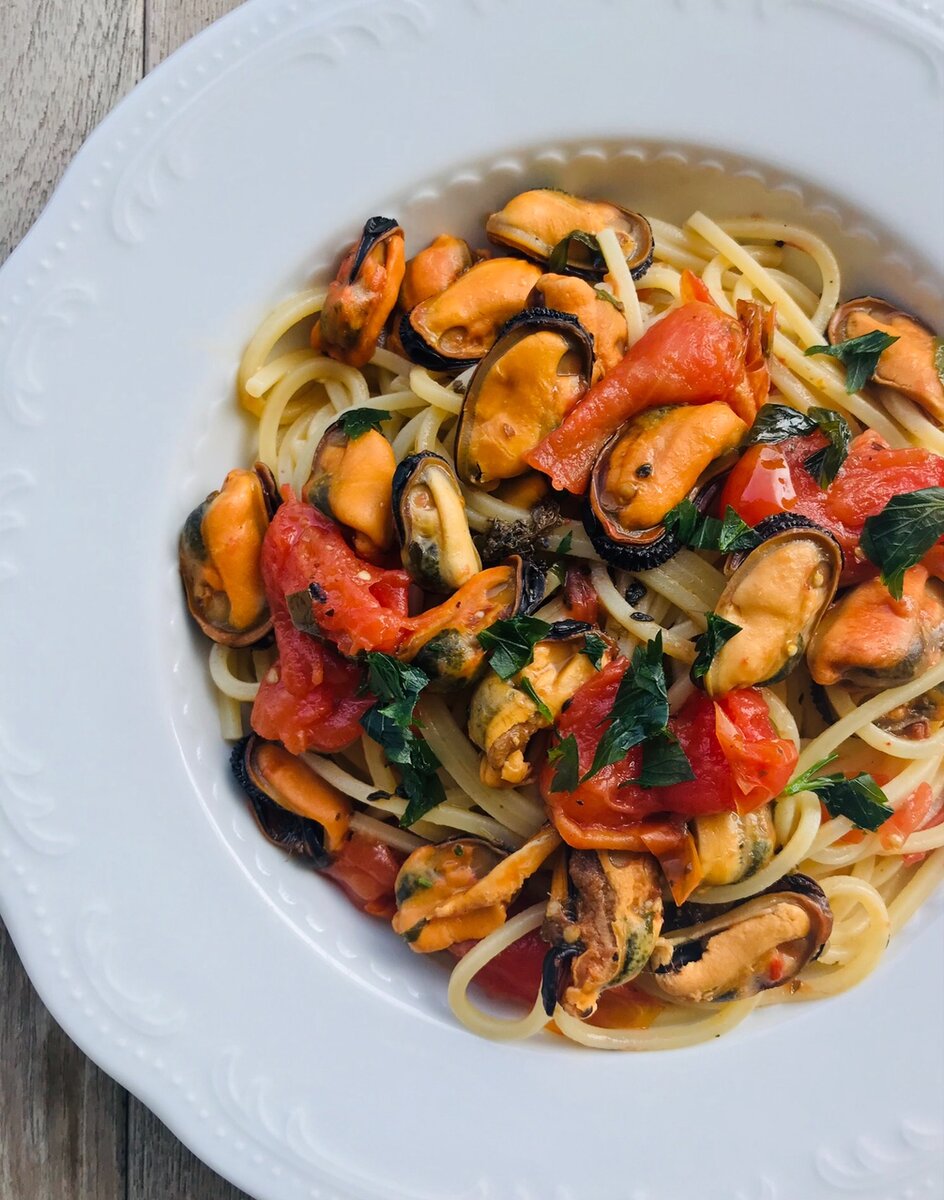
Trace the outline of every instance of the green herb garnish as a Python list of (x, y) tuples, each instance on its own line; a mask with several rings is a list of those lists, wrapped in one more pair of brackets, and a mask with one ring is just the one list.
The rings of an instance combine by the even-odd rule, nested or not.
[(622, 314), (625, 310), (622, 301), (607, 289), (600, 287), (595, 287), (595, 291), (598, 299), (607, 302), (613, 306)]
[(557, 243), (548, 258), (547, 273), (564, 274), (571, 272), (574, 268), (570, 266), (569, 261), (572, 255), (571, 243), (582, 249), (583, 253), (573, 256), (580, 260), (576, 269), (596, 272), (604, 270), (606, 265), (598, 240), (594, 235), (582, 230), (573, 230)]
[(820, 775), (822, 769), (837, 758), (834, 752), (814, 765), (790, 783), (784, 791), (784, 795), (792, 795), (805, 791), (811, 791), (817, 794), (832, 817), (845, 816), (856, 826), (869, 831), (876, 831), (894, 812), (884, 792), (871, 775), (863, 772), (850, 779), (839, 773)]
[(882, 353), (900, 338), (875, 330), (866, 334), (831, 345), (821, 345), (808, 348), (805, 352), (806, 356), (822, 354), (838, 359), (846, 368), (846, 390), (850, 395), (857, 392), (873, 377)]
[(559, 792), (563, 791), (572, 792), (577, 788), (579, 780), (579, 756), (577, 743), (574, 735), (570, 734), (548, 752), (548, 761), (557, 765), (551, 786), (552, 792)]
[(665, 730), (669, 714), (666, 683), (664, 670), (662, 636), (660, 632), (650, 641), (634, 650), (630, 666), (623, 675), (612, 708), (609, 725), (598, 744), (591, 767), (581, 782), (587, 781), (605, 767), (621, 760), (629, 749)]
[(697, 654), (690, 673), (692, 681), (697, 683), (706, 675), (715, 657), (728, 641), (743, 628), (711, 612), (706, 613), (707, 630), (695, 639)]
[(835, 479), (847, 456), (851, 437), (851, 430), (845, 417), (835, 410), (814, 406), (805, 414), (785, 405), (765, 404), (759, 411), (747, 439), (747, 444), (773, 444), (792, 437), (805, 436), (820, 431), (828, 440), (828, 445), (815, 452), (806, 459), (804, 466), (823, 489)]
[(547, 635), (551, 628), (549, 623), (534, 617), (520, 616), (498, 621), (478, 635), (478, 641), (490, 654), (490, 664), (501, 679), (507, 680), (533, 661), (534, 646)]
[(624, 787), (634, 784), (646, 788), (663, 787), (696, 779), (691, 764), (677, 737), (671, 732), (666, 730), (646, 739), (642, 744), (641, 770), (638, 778), (626, 781), (619, 786)]
[(341, 414), (336, 422), (348, 438), (353, 441), (372, 429), (380, 431), (382, 423), (391, 417), (390, 411), (362, 407), (349, 410)]
[(595, 669), (599, 671), (602, 666), (602, 660), (608, 648), (607, 641), (599, 634), (590, 631), (584, 635), (584, 646), (580, 652), (590, 660)]
[(561, 556), (565, 556), (570, 554), (573, 540), (573, 531), (569, 530), (560, 541), (556, 549), (555, 553)]
[(701, 514), (691, 500), (685, 499), (667, 513), (663, 520), (666, 529), (684, 545), (694, 549), (720, 550), (724, 553), (754, 549), (761, 540), (729, 504), (722, 520)]
[(517, 685), (518, 689), (531, 699), (540, 714), (549, 724), (553, 724), (553, 715), (547, 705), (540, 697), (536, 691), (531, 681), (526, 677), (522, 677)]
[(930, 487), (892, 497), (880, 513), (866, 519), (860, 544), (864, 554), (880, 569), (882, 581), (896, 599), (901, 599), (904, 575), (908, 568), (918, 563), (944, 534), (944, 487)]

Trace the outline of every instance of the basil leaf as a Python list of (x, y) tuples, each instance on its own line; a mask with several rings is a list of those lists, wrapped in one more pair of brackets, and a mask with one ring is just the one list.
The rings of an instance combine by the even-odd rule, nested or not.
[(642, 757), (640, 774), (637, 779), (629, 780), (619, 786), (624, 787), (633, 784), (646, 788), (664, 787), (683, 782), (692, 781), (696, 778), (689, 760), (675, 735), (666, 730), (649, 738), (642, 743)]
[(577, 788), (579, 780), (579, 756), (578, 747), (574, 735), (570, 734), (555, 747), (548, 751), (548, 761), (557, 765), (551, 786), (551, 792), (573, 791)]
[[(397, 790), (397, 794), (408, 801), (407, 806), (398, 824), (403, 828), (408, 828), (432, 809), (445, 801), (445, 790), (435, 770), (418, 769), (411, 765), (406, 765), (401, 768), (401, 782)], [(428, 748), (428, 744), (424, 741), (419, 744)]]
[(598, 744), (590, 770), (584, 775), (582, 783), (591, 778), (605, 767), (621, 760), (628, 750), (654, 735), (664, 731), (668, 721), (669, 712), (663, 660), (662, 632), (653, 639), (634, 650), (630, 666), (623, 675), (610, 715), (610, 723)]
[(549, 724), (553, 724), (553, 716), (550, 710), (544, 701), (539, 696), (530, 680), (526, 677), (522, 677), (517, 685), (518, 689), (528, 696), (535, 705), (539, 713)]
[(551, 628), (550, 624), (534, 617), (521, 616), (498, 621), (478, 635), (478, 641), (490, 654), (490, 664), (501, 679), (506, 680), (532, 662), (535, 644), (545, 637)]
[(706, 612), (707, 631), (699, 635), (694, 642), (697, 654), (689, 675), (694, 683), (702, 680), (707, 673), (714, 658), (728, 641), (741, 631), (742, 627), (730, 622), (713, 612)]
[(372, 429), (380, 431), (383, 421), (389, 420), (391, 415), (389, 411), (364, 407), (352, 409), (341, 414), (337, 423), (348, 438), (353, 441)]
[(729, 504), (726, 510), (718, 532), (718, 540), (717, 549), (724, 553), (754, 549), (761, 541), (752, 528), (746, 524)]
[(668, 512), (663, 519), (663, 523), (668, 531), (674, 535), (683, 545), (692, 546), (696, 533), (700, 529), (703, 519), (700, 513), (691, 500), (684, 499)]
[(903, 578), (907, 569), (919, 562), (944, 533), (944, 487), (930, 487), (892, 497), (881, 512), (866, 519), (860, 544), (863, 551), (872, 562), (880, 568), (882, 581), (897, 600), (902, 596)]
[(404, 729), (411, 724), (415, 706), (421, 692), (429, 682), (429, 678), (421, 669), (380, 652), (369, 652), (366, 656), (368, 671), (367, 688), (376, 697), (378, 710)]
[[(577, 270), (601, 271), (605, 269), (606, 264), (596, 236), (582, 230), (573, 230), (557, 243), (548, 258), (547, 273), (564, 274), (571, 272), (576, 269), (568, 264), (572, 254), (575, 259)], [(572, 243), (581, 249), (582, 253), (575, 253), (572, 249)]]
[(560, 541), (556, 549), (555, 553), (562, 556), (570, 555), (573, 538), (573, 531), (568, 531)]
[(767, 403), (760, 408), (746, 440), (746, 445), (763, 444), (775, 444), (795, 436), (806, 436), (814, 431), (816, 424), (807, 415), (786, 405)]
[(899, 339), (880, 330), (875, 330), (866, 334), (831, 345), (823, 345), (810, 347), (804, 352), (806, 356), (822, 354), (838, 359), (846, 368), (846, 390), (850, 395), (857, 392), (873, 377), (882, 353)]
[(598, 299), (607, 302), (613, 306), (622, 314), (625, 310), (623, 303), (611, 292), (605, 288), (599, 287), (595, 287), (595, 291)]
[(835, 478), (847, 457), (852, 436), (850, 427), (846, 419), (837, 411), (824, 408), (814, 407), (809, 410), (809, 414), (819, 431), (827, 437), (828, 445), (816, 451), (805, 460), (804, 466), (817, 482), (821, 489), (825, 489)]
[(815, 763), (805, 772), (789, 783), (782, 795), (791, 796), (803, 791), (816, 791), (816, 782), (824, 767), (835, 761), (838, 756), (835, 752)]
[(816, 773), (835, 759), (837, 755), (833, 754), (815, 764), (785, 788), (784, 795), (792, 795), (802, 791), (812, 791), (816, 793), (832, 817), (844, 816), (859, 828), (874, 832), (894, 813), (886, 795), (871, 775), (863, 772), (850, 779), (839, 773), (817, 777)]
[(702, 516), (691, 500), (685, 499), (667, 513), (663, 520), (664, 525), (682, 544), (693, 549), (721, 550), (724, 554), (736, 550), (749, 550), (759, 544), (759, 538), (729, 504), (722, 520), (708, 516)]
[(593, 632), (589, 632), (585, 634), (583, 649), (579, 652), (588, 658), (597, 671), (601, 670), (603, 657), (608, 648), (606, 640), (600, 635)]

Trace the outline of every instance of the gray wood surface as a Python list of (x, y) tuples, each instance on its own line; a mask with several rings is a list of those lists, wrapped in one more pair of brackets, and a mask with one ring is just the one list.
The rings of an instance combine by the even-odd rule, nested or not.
[[(144, 1106), (112, 1081), (82, 1054), (57, 1026), (30, 986), (8, 935), (0, 923), (0, 1200), (239, 1200), (243, 1195), (194, 1158)], [(236, 5), (239, 0), (0, 0), (0, 263), (8, 256), (41, 210), (74, 152), (110, 108), (149, 70), (187, 38)]]

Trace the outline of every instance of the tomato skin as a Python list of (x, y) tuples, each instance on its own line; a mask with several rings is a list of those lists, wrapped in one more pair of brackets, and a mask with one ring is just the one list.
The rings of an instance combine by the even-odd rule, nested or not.
[[(542, 937), (539, 929), (535, 929), (518, 939), (488, 962), (474, 977), (474, 983), (495, 999), (520, 1002), (530, 1007), (534, 1002), (541, 986), (543, 962), (549, 947)], [(472, 941), (453, 944), (449, 951), (460, 959), (478, 943)]]
[(333, 862), (323, 872), (337, 883), (356, 907), (370, 915), (390, 919), (396, 911), (395, 881), (404, 858), (388, 845), (361, 833), (354, 832), (346, 842)]
[[(777, 738), (761, 695), (749, 688), (725, 697), (723, 707), (696, 691), (668, 722), (696, 773), (696, 779), (650, 790), (628, 782), (641, 771), (641, 748), (631, 749), (623, 760), (606, 767), (572, 792), (553, 792), (554, 763), (546, 763), (540, 775), (541, 790), (554, 825), (567, 843), (578, 848), (643, 849), (653, 814), (673, 813), (685, 817), (754, 808), (779, 793), (788, 779), (797, 758), (793, 744)], [(610, 663), (576, 693), (569, 708), (558, 718), (558, 739), (573, 735), (577, 743), (580, 775), (589, 770), (628, 662), (621, 657)], [(718, 735), (719, 713), (733, 730), (723, 742)]]
[(568, 615), (572, 619), (594, 625), (599, 622), (599, 598), (586, 569), (579, 567), (568, 567), (565, 577), (564, 590), (564, 600)]
[(867, 430), (852, 441), (847, 459), (832, 484), (823, 491), (803, 465), (808, 457), (827, 443), (825, 437), (818, 432), (805, 437), (790, 438), (773, 446), (760, 445), (749, 448), (729, 475), (719, 501), (719, 516), (729, 504), (750, 526), (777, 512), (791, 511), (805, 516), (834, 533), (844, 553), (843, 585), (873, 577), (878, 572), (858, 548), (866, 518), (879, 513), (893, 496), (927, 487), (944, 485), (944, 458), (920, 448), (892, 449), (875, 431)]

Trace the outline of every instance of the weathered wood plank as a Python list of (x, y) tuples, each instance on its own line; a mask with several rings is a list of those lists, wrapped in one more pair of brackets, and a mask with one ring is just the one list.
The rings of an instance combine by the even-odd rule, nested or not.
[(127, 1097), (122, 1088), (92, 1064), (58, 1027), (33, 991), (5, 929), (0, 925), (0, 1166), (0, 1200), (123, 1200), (126, 1193)]
[(0, 255), (2, 263), (38, 214), (67, 164), (90, 131), (140, 77), (143, 61), (143, 0), (0, 0)]
[(145, 1106), (130, 1096), (128, 1134), (129, 1156), (126, 1200), (246, 1200), (250, 1199), (243, 1193), (223, 1180), (186, 1150), (158, 1119)]
[(241, 0), (147, 0), (147, 14), (145, 48), (145, 65), (148, 72), (182, 43), (221, 16), (238, 6)]

